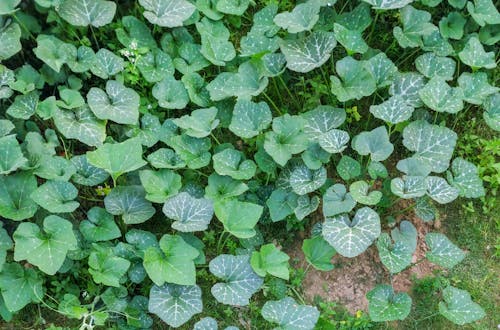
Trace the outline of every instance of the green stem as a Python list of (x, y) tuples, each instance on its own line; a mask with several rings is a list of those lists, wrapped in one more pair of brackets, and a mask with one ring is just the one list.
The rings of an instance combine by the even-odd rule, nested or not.
[(30, 37), (33, 41), (36, 41), (36, 39), (29, 29), (28, 29), (22, 21), (18, 19), (18, 18), (15, 13), (11, 15), (13, 16), (13, 17), (16, 21), (25, 31), (29, 33)]
[(375, 29), (377, 21), (378, 21), (380, 11), (378, 10), (376, 10), (376, 15), (371, 25), (372, 25), (372, 27), (369, 35), (367, 39), (368, 39), (368, 42), (366, 43), (370, 44), (371, 43), (371, 39)]
[(218, 145), (220, 145), (221, 144), (214, 134), (212, 133), (210, 133), (211, 137), (215, 140)]
[(223, 247), (222, 245), (221, 247), (223, 236), (227, 233), (225, 232), (227, 231), (223, 230), (219, 237), (217, 244), (216, 250), (217, 248), (217, 253), (220, 254)]
[(279, 75), (278, 78), (284, 87), (291, 100), (294, 102), (297, 108), (301, 108), (300, 107), (296, 99), (292, 93), (291, 92), (286, 83), (282, 77), (282, 75)]
[(277, 111), (279, 115), (282, 115), (282, 112), (281, 111), (271, 98), (266, 94), (268, 93), (263, 92), (264, 97), (268, 100), (272, 107)]
[(94, 30), (92, 26), (93, 25), (89, 25), (91, 32), (92, 35), (97, 48), (100, 49), (100, 46), (95, 34)]

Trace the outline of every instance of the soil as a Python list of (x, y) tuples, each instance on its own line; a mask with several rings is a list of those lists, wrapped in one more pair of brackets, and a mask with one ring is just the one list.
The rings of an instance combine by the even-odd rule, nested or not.
[[(349, 312), (355, 314), (358, 310), (367, 311), (369, 303), (364, 295), (378, 284), (391, 283), (390, 275), (379, 259), (376, 247), (374, 243), (367, 251), (354, 258), (346, 258), (337, 254), (332, 259), (332, 264), (336, 267), (331, 271), (327, 272), (319, 271), (310, 266), (303, 282), (303, 292), (307, 300), (312, 301), (316, 295), (326, 301), (335, 302), (345, 307)], [(438, 267), (425, 260), (392, 277), (392, 284), (396, 292), (402, 291), (407, 292), (411, 290), (413, 278), (419, 279), (431, 275)], [(424, 222), (415, 216), (412, 211), (404, 216), (397, 217), (397, 222), (406, 219), (413, 223), (418, 233), (417, 247), (412, 262), (416, 262), (424, 258), (427, 248), (425, 241), (425, 234), (430, 231), (436, 231), (439, 227), (439, 223)], [(289, 253), (296, 267), (307, 268), (307, 262), (301, 249), (301, 243), (297, 243)], [(397, 207), (401, 209), (406, 207), (407, 201), (403, 201)]]

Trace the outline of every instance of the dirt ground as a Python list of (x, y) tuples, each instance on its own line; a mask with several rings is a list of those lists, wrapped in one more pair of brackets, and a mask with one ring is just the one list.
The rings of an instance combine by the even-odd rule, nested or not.
[[(365, 295), (378, 284), (391, 283), (390, 275), (379, 259), (376, 247), (374, 243), (367, 251), (354, 258), (346, 258), (337, 254), (332, 259), (335, 269), (328, 272), (318, 271), (310, 266), (303, 283), (303, 291), (306, 298), (311, 302), (315, 296), (320, 296), (324, 301), (336, 302), (344, 306), (349, 312), (354, 313), (359, 310), (367, 311), (368, 303)], [(438, 267), (425, 260), (392, 277), (392, 283), (396, 292), (403, 291), (408, 292), (412, 284), (412, 278), (421, 278), (432, 274)], [(425, 234), (430, 231), (438, 231), (440, 223), (424, 222), (415, 216), (411, 213), (397, 218), (398, 222), (405, 219), (413, 223), (418, 233), (417, 247), (412, 262), (416, 262), (424, 257), (427, 250), (425, 242)], [(295, 265), (304, 268), (308, 266), (301, 248), (301, 244), (298, 244), (289, 252)]]

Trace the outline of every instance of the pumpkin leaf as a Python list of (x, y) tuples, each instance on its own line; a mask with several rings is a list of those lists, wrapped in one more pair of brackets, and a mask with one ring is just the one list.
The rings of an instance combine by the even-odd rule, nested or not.
[(148, 200), (146, 200), (146, 194), (144, 188), (141, 186), (117, 186), (111, 190), (111, 192), (105, 197), (104, 202), (105, 208), (110, 214), (117, 215), (121, 215), (125, 224), (139, 224), (144, 222), (151, 218), (155, 214), (156, 210)]
[(455, 324), (461, 325), (473, 322), (483, 318), (486, 315), (483, 309), (476, 303), (471, 300), (470, 294), (466, 291), (448, 285), (443, 291), (443, 301), (439, 302), (439, 313)]
[(297, 330), (299, 329), (310, 330), (314, 329), (320, 314), (316, 307), (305, 305), (300, 305), (292, 298), (286, 297), (278, 301), (267, 301), (262, 308), (261, 315), (268, 321), (279, 325), (276, 329), (284, 329)]
[(163, 206), (163, 213), (169, 218), (175, 220), (171, 228), (184, 232), (202, 231), (206, 230), (213, 216), (213, 205), (210, 200), (203, 198), (195, 198), (185, 192), (182, 192), (168, 199)]
[(377, 285), (374, 289), (367, 293), (367, 298), (369, 302), (368, 307), (370, 317), (373, 321), (378, 322), (401, 320), (405, 319), (411, 311), (412, 300), (408, 294), (403, 292), (395, 293), (391, 285)]

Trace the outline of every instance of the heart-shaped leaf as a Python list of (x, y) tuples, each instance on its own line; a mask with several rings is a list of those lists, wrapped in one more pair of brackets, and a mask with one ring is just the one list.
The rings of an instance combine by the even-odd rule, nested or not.
[(0, 216), (16, 221), (27, 219), (33, 217), (39, 206), (31, 199), (30, 195), (37, 189), (37, 182), (35, 177), (28, 172), (20, 172), (9, 176), (1, 175), (0, 178)]
[(427, 188), (425, 178), (424, 176), (406, 176), (406, 175), (401, 178), (395, 178), (391, 180), (391, 191), (397, 196), (406, 199), (410, 199), (425, 196)]
[(459, 194), (459, 190), (454, 187), (449, 185), (446, 180), (440, 177), (432, 176), (428, 176), (425, 180), (427, 191), (427, 195), (437, 202), (441, 204), (445, 204), (451, 202), (457, 198)]
[(356, 203), (351, 194), (347, 192), (346, 187), (342, 184), (335, 184), (327, 189), (323, 197), (323, 213), (325, 217), (329, 217), (344, 213), (348, 213), (355, 207)]
[(114, 215), (121, 215), (125, 224), (137, 224), (145, 222), (155, 214), (156, 210), (149, 201), (145, 199), (146, 194), (144, 188), (141, 186), (117, 186), (111, 190), (111, 192), (104, 198), (105, 210)]
[(147, 156), (147, 160), (153, 167), (158, 168), (164, 168), (175, 169), (185, 167), (186, 163), (172, 150), (167, 148), (161, 148)]
[(366, 296), (369, 302), (368, 307), (370, 317), (374, 322), (379, 322), (399, 320), (403, 320), (407, 317), (411, 310), (412, 300), (408, 294), (403, 292), (395, 293), (393, 287), (389, 285), (377, 285), (374, 289), (368, 292)]
[(234, 256), (232, 255), (222, 254), (211, 260), (209, 264), (209, 269), (212, 274), (223, 281), (212, 286), (211, 291), (212, 295), (221, 303), (236, 306), (245, 306), (249, 304), (249, 300), (253, 294), (259, 290), (263, 283), (263, 279), (254, 272), (250, 263), (250, 256), (244, 255)]
[(401, 73), (396, 76), (391, 86), (390, 85), (389, 93), (394, 96), (398, 95), (403, 98), (408, 106), (417, 107), (421, 107), (423, 103), (420, 98), (419, 91), (424, 87), (426, 82), (425, 78), (421, 75), (417, 73), (413, 72), (407, 72), (405, 73)]
[(205, 58), (215, 65), (224, 66), (227, 62), (232, 60), (237, 55), (233, 45), (229, 39), (230, 33), (222, 21), (211, 21), (205, 17), (201, 21), (196, 23), (196, 27), (201, 37), (201, 41), (202, 45), (200, 51)]
[(101, 283), (107, 286), (120, 287), (120, 281), (126, 273), (132, 263), (126, 259), (116, 256), (113, 250), (106, 246), (102, 246), (95, 243), (92, 246), (92, 251), (88, 257), (89, 272), (92, 276), (93, 281), (98, 284)]
[(169, 55), (162, 51), (157, 49), (155, 49), (142, 56), (137, 59), (137, 66), (144, 77), (148, 82), (153, 83), (158, 82), (169, 76), (174, 75), (174, 69), (173, 62)]
[(493, 86), (488, 83), (488, 78), (486, 73), (482, 72), (477, 72), (473, 73), (463, 72), (458, 79), (458, 84), (463, 92), (463, 97), (464, 101), (477, 105), (481, 105), (489, 96), (494, 94), (500, 91), (500, 88)]
[(379, 203), (383, 195), (382, 192), (376, 190), (374, 191), (369, 191), (370, 189), (369, 184), (365, 181), (357, 181), (350, 184), (349, 190), (351, 195), (354, 200), (361, 204), (368, 205), (375, 205)]
[(443, 37), (452, 39), (459, 40), (463, 37), (464, 32), (464, 28), (467, 21), (459, 12), (452, 12), (440, 19), (439, 26), (440, 32)]
[(269, 127), (272, 121), (272, 113), (267, 103), (263, 102), (255, 103), (249, 100), (238, 100), (234, 108), (231, 121), (229, 128), (233, 133), (240, 137), (248, 139), (258, 135), (263, 130)]
[(104, 209), (99, 207), (92, 207), (87, 213), (87, 220), (80, 222), (79, 229), (83, 236), (87, 241), (92, 242), (106, 241), (121, 237), (121, 233), (119, 228), (115, 222), (114, 217), (110, 214)]
[(340, 102), (345, 102), (354, 99), (358, 100), (366, 96), (368, 96), (374, 93), (376, 89), (376, 81), (370, 72), (366, 67), (365, 62), (356, 60), (349, 56), (336, 62), (336, 72), (339, 77), (333, 76), (330, 77), (331, 83), (331, 90)]
[(343, 155), (336, 167), (337, 172), (340, 177), (344, 180), (347, 181), (355, 178), (361, 175), (361, 164), (356, 160), (348, 156), (344, 155)]
[(446, 236), (440, 233), (427, 233), (425, 239), (426, 243), (430, 250), (426, 254), (426, 258), (430, 261), (439, 265), (443, 267), (451, 269), (452, 268), (463, 260), (465, 256), (464, 252), (450, 241)]
[(346, 149), (350, 138), (348, 133), (346, 131), (335, 129), (333, 129), (323, 134), (318, 138), (318, 142), (322, 149), (332, 154), (336, 153), (340, 153)]
[(308, 2), (301, 3), (295, 6), (291, 12), (284, 12), (279, 14), (274, 17), (274, 23), (278, 26), (286, 30), (290, 33), (297, 33), (305, 31), (310, 31), (314, 26), (319, 19), (320, 5), (320, 1), (306, 1)]
[(463, 92), (461, 88), (451, 88), (446, 82), (444, 78), (435, 75), (419, 92), (420, 98), (426, 106), (437, 112), (446, 112), (454, 114), (463, 109)]
[(6, 113), (15, 118), (24, 119), (29, 119), (33, 115), (34, 115), (37, 109), (39, 102), (39, 94), (36, 90), (24, 95), (20, 95), (16, 96), (14, 101), (7, 109)]
[(284, 329), (297, 330), (299, 329), (310, 330), (314, 329), (320, 314), (316, 307), (305, 305), (300, 305), (292, 298), (286, 297), (278, 301), (267, 301), (262, 308), (261, 315), (268, 321), (280, 325), (275, 329)]
[(285, 280), (289, 280), (289, 265), (288, 261), (290, 258), (287, 254), (281, 251), (273, 244), (268, 244), (261, 246), (260, 251), (253, 251), (251, 257), (250, 262), (253, 269), (259, 276), (264, 277), (268, 274)]
[(271, 220), (274, 222), (280, 221), (284, 219), (288, 216), (294, 213), (294, 211), (298, 205), (297, 199), (298, 197), (295, 193), (282, 189), (278, 189), (273, 191), (269, 198), (267, 199), (266, 204), (269, 209)]
[(0, 285), (3, 301), (7, 310), (12, 313), (20, 310), (31, 302), (39, 302), (41, 297), (44, 293), (43, 279), (35, 269), (29, 268), (25, 268), (18, 263), (10, 263), (5, 265), (0, 275)]
[(33, 51), (37, 57), (50, 67), (53, 70), (58, 73), (59, 73), (61, 69), (64, 64), (69, 62), (71, 58), (74, 58), (74, 56), (77, 51), (75, 47), (71, 44), (67, 44), (55, 37), (51, 35), (45, 35), (41, 34), (36, 39), (37, 43), (37, 47), (33, 49)]
[(173, 148), (180, 159), (185, 162), (188, 167), (192, 169), (196, 169), (204, 167), (209, 164), (211, 159), (211, 155), (209, 151), (211, 147), (210, 139), (206, 138), (200, 139), (183, 134), (174, 137), (170, 140), (169, 145)]
[(242, 202), (231, 199), (218, 202), (214, 206), (215, 215), (223, 225), (225, 230), (230, 233), (239, 238), (248, 238), (253, 237), (256, 233), (254, 228), (256, 224), (261, 216), (263, 211), (263, 207), (259, 205), (247, 202)]
[(175, 27), (182, 26), (184, 21), (188, 19), (195, 11), (195, 6), (188, 1), (184, 0), (139, 0), (140, 5), (145, 8), (143, 15), (150, 23), (155, 24), (159, 26), (171, 28)]
[(214, 170), (221, 175), (226, 175), (231, 177), (237, 180), (247, 180), (251, 179), (254, 175), (257, 168), (256, 164), (251, 160), (245, 160), (243, 153), (237, 150), (231, 148), (227, 148), (222, 151), (215, 154), (212, 156)]
[(316, 236), (311, 239), (306, 239), (303, 241), (302, 250), (304, 254), (307, 261), (316, 269), (322, 271), (331, 271), (334, 267), (331, 261), (336, 252), (321, 236)]
[(414, 226), (409, 221), (403, 221), (400, 230), (396, 228), (392, 230), (392, 240), (388, 233), (382, 233), (378, 239), (376, 244), (378, 249), (380, 258), (382, 262), (392, 274), (399, 273), (410, 265), (412, 260), (412, 256), (415, 250), (417, 238), (417, 232)]
[(473, 322), (483, 318), (486, 315), (483, 309), (476, 303), (471, 300), (470, 294), (466, 291), (450, 286), (449, 286), (444, 289), (442, 294), (444, 301), (439, 302), (439, 312), (449, 320), (456, 324), (461, 325)]
[(105, 171), (90, 164), (87, 159), (86, 155), (81, 155), (77, 156), (74, 156), (71, 160), (76, 169), (76, 173), (72, 177), (72, 181), (75, 183), (86, 186), (94, 186), (99, 184), (105, 181), (109, 178), (109, 174)]
[(20, 41), (21, 35), (21, 29), (18, 24), (13, 22), (11, 23), (2, 19), (0, 19), (0, 44), (3, 46), (0, 50), (0, 60), (5, 60), (13, 56), (23, 49)]
[(419, 10), (410, 5), (408, 5), (401, 9), (400, 10), (400, 15), (403, 27), (402, 28), (398, 26), (393, 28), (393, 34), (401, 47), (405, 48), (412, 47), (410, 48), (423, 46), (422, 37), (427, 36), (437, 29), (435, 25), (431, 23), (431, 14), (424, 10)]
[(22, 151), (18, 142), (15, 135), (8, 135), (0, 138), (0, 175), (5, 175), (10, 173), (14, 171), (27, 163), (27, 159), (23, 155)]
[(32, 200), (45, 209), (52, 213), (67, 213), (72, 212), (78, 208), (80, 204), (73, 200), (78, 196), (78, 191), (71, 183), (62, 181), (47, 181), (32, 192), (30, 196)]
[(155, 84), (152, 91), (152, 95), (157, 99), (160, 107), (168, 109), (183, 109), (188, 104), (189, 100), (189, 96), (182, 82), (177, 80), (172, 76), (167, 76), (166, 78), (159, 82)]
[(112, 1), (96, 0), (64, 0), (60, 5), (56, 7), (57, 13), (65, 20), (73, 26), (87, 26), (91, 25), (95, 27), (100, 27), (109, 24), (113, 20), (116, 10), (116, 3)]
[(124, 70), (125, 62), (122, 58), (111, 51), (105, 48), (101, 48), (95, 55), (93, 62), (91, 64), (90, 69), (93, 74), (103, 79), (107, 79), (118, 74), (119, 73)]
[(307, 138), (303, 131), (305, 120), (298, 116), (291, 116), (287, 114), (283, 116), (274, 118), (272, 126), (273, 130), (272, 132), (267, 132), (265, 136), (264, 148), (269, 155), (273, 158), (275, 162), (282, 166), (283, 166), (291, 159), (292, 155), (304, 151), (307, 147)]
[(467, 10), (476, 23), (481, 26), (485, 26), (487, 24), (493, 25), (496, 24), (500, 24), (500, 13), (495, 5), (492, 0), (476, 0), (467, 2)]
[(307, 112), (301, 115), (306, 121), (303, 128), (304, 132), (308, 135), (309, 139), (318, 141), (321, 135), (341, 126), (345, 121), (346, 117), (346, 113), (344, 109), (340, 108), (335, 108), (331, 106), (324, 105), (320, 105), (313, 110)]
[(213, 216), (213, 205), (210, 200), (203, 198), (195, 198), (185, 192), (182, 192), (168, 199), (163, 206), (163, 213), (169, 218), (175, 220), (171, 228), (184, 232), (205, 231)]
[(335, 248), (338, 253), (346, 257), (354, 257), (365, 251), (380, 234), (381, 230), (379, 215), (367, 206), (357, 210), (352, 222), (347, 214), (343, 214), (330, 218), (326, 218), (325, 222), (323, 225), (322, 234), (325, 239), (331, 246)]
[(215, 202), (234, 197), (238, 196), (242, 194), (249, 189), (245, 183), (235, 180), (230, 177), (226, 176), (221, 176), (213, 172), (208, 178), (208, 184), (205, 190), (205, 197), (206, 197)]
[(173, 171), (167, 170), (151, 171), (153, 170), (144, 170), (139, 172), (141, 183), (146, 192), (145, 198), (150, 201), (156, 203), (163, 203), (170, 197), (177, 194), (182, 185), (181, 180), (181, 176)]
[(470, 162), (460, 157), (453, 160), (451, 168), (451, 172), (452, 173), (448, 172), (448, 180), (452, 186), (458, 189), (460, 196), (468, 198), (477, 198), (481, 197), (485, 195), (485, 190), (481, 179), (478, 174), (478, 170), (476, 166)]
[(192, 111), (190, 115), (186, 115), (180, 118), (174, 119), (173, 122), (179, 127), (185, 130), (185, 134), (194, 137), (198, 138), (202, 138), (210, 135), (211, 131), (216, 128), (220, 121), (216, 118), (218, 109), (215, 107), (204, 109), (199, 109)]
[(87, 105), (70, 110), (57, 108), (53, 116), (54, 123), (59, 132), (64, 135), (67, 139), (75, 139), (90, 146), (101, 146), (106, 137), (106, 121), (97, 118)]
[(303, 165), (294, 168), (290, 174), (289, 183), (295, 193), (299, 195), (304, 195), (314, 191), (320, 188), (326, 182), (327, 176), (326, 169), (323, 167), (321, 167), (317, 170), (312, 170)]
[(389, 136), (384, 125), (367, 132), (363, 132), (354, 137), (352, 141), (352, 148), (357, 151), (361, 155), (369, 155), (372, 161), (384, 161), (393, 153), (394, 147), (390, 141)]
[(364, 54), (369, 48), (365, 41), (363, 39), (361, 32), (357, 30), (351, 30), (340, 24), (334, 22), (334, 34), (335, 38), (346, 50), (349, 55), (356, 53)]
[(496, 67), (495, 56), (494, 52), (486, 52), (483, 46), (477, 37), (472, 36), (468, 41), (464, 47), (463, 50), (458, 53), (459, 59), (465, 64), (469, 66), (474, 69), (482, 68), (491, 69)]

